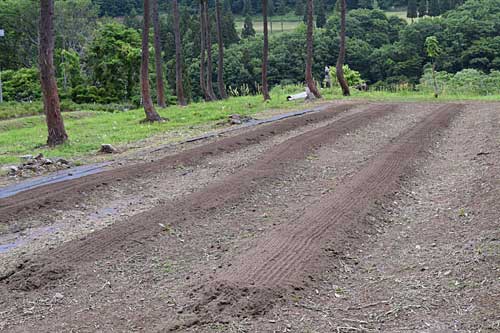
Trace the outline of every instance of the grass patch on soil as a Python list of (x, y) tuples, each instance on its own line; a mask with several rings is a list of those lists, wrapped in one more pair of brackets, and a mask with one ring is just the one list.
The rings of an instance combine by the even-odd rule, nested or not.
[(432, 92), (415, 91), (405, 90), (396, 92), (384, 91), (374, 91), (362, 92), (352, 89), (351, 92), (352, 94), (351, 98), (360, 98), (375, 101), (384, 101), (407, 102), (443, 102), (466, 101), (487, 101), (496, 102), (500, 101), (500, 95), (495, 95), (451, 94), (444, 93), (435, 99)]
[(20, 156), (27, 154), (36, 154), (41, 152), (48, 157), (55, 157), (74, 158), (94, 154), (104, 142), (120, 147), (167, 131), (187, 129), (194, 126), (205, 124), (215, 123), (225, 119), (231, 114), (249, 115), (266, 110), (275, 109), (291, 109), (300, 107), (303, 102), (286, 102), (287, 89), (275, 89), (272, 93), (272, 100), (264, 103), (261, 96), (249, 96), (231, 98), (227, 100), (208, 103), (194, 103), (186, 107), (172, 106), (157, 111), (163, 117), (171, 120), (163, 123), (140, 123), (144, 118), (144, 112), (141, 108), (123, 112), (89, 111), (69, 112), (63, 113), (66, 129), (70, 138), (68, 143), (51, 149), (45, 146), (47, 133), (44, 117), (40, 115), (11, 119), (0, 121), (0, 164), (18, 164)]
[[(20, 118), (43, 114), (43, 105), (41, 101), (35, 101), (31, 102), (20, 103), (16, 102), (7, 102), (0, 104), (0, 121), (3, 120), (15, 118)], [(126, 111), (134, 107), (130, 105), (116, 104), (77, 104), (71, 101), (62, 100), (61, 104), (61, 108), (64, 112), (87, 111), (96, 111), (115, 112)]]
[[(139, 123), (145, 117), (142, 109), (118, 112), (100, 111), (86, 111), (87, 106), (82, 106), (82, 111), (64, 112), (63, 115), (67, 131), (70, 138), (68, 143), (51, 149), (45, 146), (47, 131), (43, 115), (29, 116), (4, 120), (0, 120), (0, 165), (19, 163), (19, 157), (23, 155), (42, 153), (48, 157), (59, 157), (76, 159), (95, 154), (103, 143), (110, 143), (118, 148), (174, 130), (180, 139), (184, 135), (192, 136), (193, 128), (204, 126), (204, 130), (227, 118), (230, 114), (250, 115), (271, 109), (298, 109), (311, 107), (311, 104), (305, 104), (301, 101), (287, 102), (285, 96), (303, 91), (301, 86), (288, 86), (283, 88), (275, 88), (271, 93), (272, 100), (264, 103), (261, 96), (234, 97), (227, 100), (208, 103), (193, 103), (186, 107), (173, 106), (158, 110), (161, 116), (171, 120), (167, 123)], [(500, 101), (500, 95), (486, 96), (443, 95), (436, 99), (429, 93), (406, 91), (395, 92), (381, 91), (360, 92), (353, 89), (351, 98), (342, 97), (339, 88), (321, 90), (325, 101), (334, 99), (409, 102), (437, 102), (475, 100), (488, 101)], [(25, 105), (30, 111), (32, 104), (15, 104), (15, 110), (21, 110)]]

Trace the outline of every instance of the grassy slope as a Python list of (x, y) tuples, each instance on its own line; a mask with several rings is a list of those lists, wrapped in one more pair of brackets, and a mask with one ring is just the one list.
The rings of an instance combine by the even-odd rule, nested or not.
[[(96, 152), (102, 143), (108, 143), (120, 146), (153, 136), (166, 131), (187, 129), (192, 126), (214, 123), (227, 118), (228, 115), (236, 113), (243, 115), (247, 115), (273, 108), (297, 108), (300, 102), (286, 102), (285, 91), (275, 91), (272, 95), (273, 99), (267, 103), (262, 103), (262, 96), (252, 96), (233, 98), (228, 100), (209, 103), (194, 103), (184, 108), (173, 106), (158, 110), (163, 117), (170, 118), (169, 122), (158, 124), (141, 124), (140, 121), (145, 117), (142, 109), (114, 113), (98, 111), (79, 111), (63, 114), (67, 131), (70, 138), (69, 143), (52, 149), (44, 147), (47, 134), (43, 116), (33, 116), (0, 121), (0, 164), (17, 163), (21, 155), (41, 152), (47, 156), (72, 158), (89, 154)], [(10, 111), (4, 110), (4, 114)], [(2, 115), (0, 109), (0, 120)]]
[[(248, 115), (271, 109), (295, 109), (307, 107), (301, 102), (286, 102), (286, 96), (292, 92), (300, 92), (300, 87), (287, 87), (288, 91), (275, 88), (272, 93), (272, 101), (263, 104), (261, 96), (251, 96), (232, 98), (228, 100), (209, 103), (194, 103), (184, 108), (173, 106), (158, 111), (161, 115), (170, 119), (169, 122), (158, 124), (140, 124), (145, 115), (141, 109), (115, 113), (98, 111), (79, 111), (63, 114), (70, 140), (67, 144), (51, 149), (44, 146), (46, 139), (46, 128), (43, 116), (34, 116), (0, 121), (0, 164), (14, 164), (19, 162), (19, 156), (26, 154), (34, 154), (41, 152), (50, 157), (81, 158), (95, 153), (103, 142), (119, 146), (132, 143), (174, 130), (179, 133), (188, 132), (190, 127), (205, 124), (214, 124), (232, 114)], [(349, 98), (385, 101), (446, 101), (469, 100), (500, 100), (500, 96), (443, 96), (436, 100), (428, 93), (401, 92), (397, 93), (381, 92), (362, 92), (353, 91), (353, 96)], [(338, 90), (322, 91), (325, 99), (339, 99), (343, 98)]]

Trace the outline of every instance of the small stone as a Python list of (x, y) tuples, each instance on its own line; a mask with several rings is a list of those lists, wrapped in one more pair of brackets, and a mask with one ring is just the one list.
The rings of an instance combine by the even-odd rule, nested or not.
[(25, 166), (25, 169), (28, 170), (36, 171), (40, 168), (36, 165), (32, 164), (29, 164)]
[(54, 298), (59, 299), (63, 299), (64, 297), (64, 295), (60, 293), (56, 293), (54, 296)]
[(32, 165), (33, 165), (37, 162), (36, 161), (35, 159), (28, 159), (23, 162), (23, 166)]
[(19, 170), (20, 169), (16, 166), (10, 166), (9, 165), (8, 170), (10, 174), (14, 174), (18, 172)]
[(117, 153), (118, 151), (115, 147), (110, 144), (102, 144), (100, 149), (99, 152), (102, 153), (110, 154)]
[(37, 160), (42, 160), (44, 156), (42, 153), (40, 153), (33, 158)]
[(44, 165), (49, 165), (53, 164), (53, 161), (50, 159), (44, 159), (42, 163)]
[(24, 155), (19, 157), (21, 158), (19, 159), (26, 161), (31, 160), (33, 159), (33, 155)]
[(56, 163), (64, 165), (69, 165), (69, 161), (66, 161), (68, 160), (62, 158), (58, 158), (56, 161)]
[(234, 114), (229, 116), (229, 123), (232, 125), (238, 125), (242, 124), (241, 116), (238, 114)]

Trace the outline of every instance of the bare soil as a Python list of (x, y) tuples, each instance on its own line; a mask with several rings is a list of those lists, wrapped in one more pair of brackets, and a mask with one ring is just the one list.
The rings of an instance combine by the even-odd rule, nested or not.
[(0, 201), (0, 222), (5, 227), (1, 240), (24, 239), (13, 248), (0, 253), (0, 330), (16, 332), (178, 331), (193, 332), (336, 332), (373, 331), (398, 332), (497, 331), (500, 327), (499, 287), (500, 157), (500, 105), (492, 103), (441, 104), (435, 103), (361, 103), (338, 104), (327, 110), (246, 130), (205, 143), (196, 143), (163, 158), (29, 191)]

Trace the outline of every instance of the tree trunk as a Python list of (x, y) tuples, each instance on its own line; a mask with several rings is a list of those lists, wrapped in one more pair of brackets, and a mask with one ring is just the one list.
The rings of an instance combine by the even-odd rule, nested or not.
[(344, 96), (350, 96), (350, 92), (348, 84), (344, 76), (343, 67), (345, 58), (346, 48), (345, 43), (346, 45), (346, 15), (347, 9), (346, 0), (340, 0), (341, 8), (341, 20), (340, 43), (340, 48), (337, 62), (336, 67), (336, 72), (337, 78), (342, 90)]
[(54, 59), (53, 61), (55, 40), (54, 35), (54, 25), (53, 21), (54, 11), (54, 0), (40, 0), (40, 34), (39, 55), (40, 79), (43, 96), (44, 108), (48, 130), (48, 134), (47, 145), (52, 146), (64, 143), (68, 138), (64, 125), (60, 109), (60, 102), (58, 92), (57, 83), (55, 78)]
[(205, 53), (206, 47), (206, 41), (205, 43), (206, 35), (206, 28), (204, 10), (204, 0), (200, 0), (200, 50), (201, 48), (200, 57), (200, 86), (204, 96), (205, 101), (212, 101), (210, 94), (208, 93), (205, 81), (206, 71), (205, 65), (206, 61), (205, 59), (206, 51)]
[(64, 37), (62, 40), (61, 63), (61, 68), (63, 76), (63, 89), (64, 93), (67, 93), (68, 83), (67, 75), (66, 70), (66, 64), (65, 62), (66, 60), (64, 56), (64, 52), (62, 51), (66, 50), (65, 46)]
[(432, 76), (433, 80), (434, 96), (436, 98), (438, 98), (439, 94), (439, 90), (436, 77), (435, 64), (434, 62), (432, 65)]
[(182, 52), (182, 46), (180, 32), (180, 21), (179, 14), (178, 1), (174, 0), (173, 3), (174, 28), (175, 45), (176, 67), (176, 90), (177, 100), (179, 105), (183, 106), (187, 105), (187, 103), (184, 94), (182, 72), (183, 67)]
[(223, 99), (227, 99), (226, 89), (223, 77), (224, 53), (224, 46), (222, 34), (222, 27), (221, 8), (220, 1), (216, 0), (216, 13), (217, 29), (218, 55), (218, 86), (220, 97)]
[(307, 45), (306, 70), (305, 74), (305, 78), (307, 86), (312, 94), (317, 98), (321, 98), (321, 95), (318, 90), (312, 74), (313, 56), (313, 32), (314, 28), (313, 23), (313, 0), (307, 0), (307, 35), (306, 39)]
[(207, 91), (210, 96), (211, 100), (217, 100), (216, 96), (213, 89), (212, 76), (213, 71), (212, 54), (211, 30), (210, 19), (208, 12), (208, 0), (204, 0), (204, 5), (205, 27), (206, 37), (205, 42), (206, 40), (207, 61), (206, 74), (206, 79)]
[(268, 39), (268, 23), (267, 18), (268, 4), (268, 0), (262, 0), (262, 4), (263, 26), (264, 39), (263, 48), (262, 71), (262, 90), (264, 101), (270, 100), (268, 81), (267, 77), (268, 63), (269, 44)]
[(144, 8), (143, 22), (142, 41), (142, 47), (141, 70), (141, 89), (143, 104), (146, 116), (145, 121), (153, 122), (157, 121), (161, 121), (162, 119), (156, 111), (153, 104), (150, 93), (149, 76), (149, 32), (151, 17), (150, 0), (143, 0)]
[(159, 107), (164, 108), (166, 107), (165, 95), (164, 90), (163, 65), (161, 53), (161, 36), (159, 16), (158, 0), (153, 0), (153, 16), (154, 38), (155, 60), (156, 77), (157, 97), (157, 103)]

